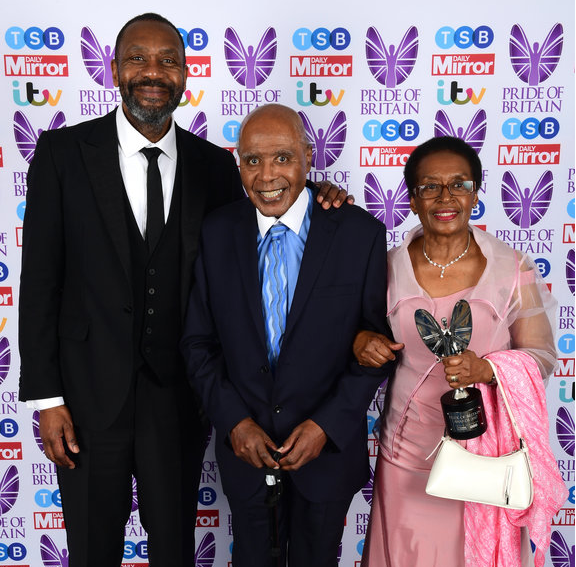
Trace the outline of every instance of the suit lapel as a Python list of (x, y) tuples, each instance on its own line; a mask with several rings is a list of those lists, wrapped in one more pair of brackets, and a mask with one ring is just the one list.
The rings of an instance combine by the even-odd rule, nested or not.
[(324, 211), (320, 205), (314, 200), (310, 227), (303, 255), (298, 278), (291, 307), (287, 319), (285, 337), (291, 332), (307, 302), (333, 241), (333, 236), (339, 224), (332, 217), (329, 211)]
[(194, 141), (194, 137), (176, 125), (176, 130), (178, 154), (178, 171), (180, 175), (181, 197), (180, 225), (181, 235), (181, 303), (183, 316), (188, 301), (193, 275), (193, 266), (198, 250), (198, 244), (203, 219), (205, 215), (206, 193), (210, 179), (204, 179), (201, 173), (204, 169), (201, 164), (202, 155)]
[(262, 311), (261, 288), (258, 272), (257, 234), (258, 230), (255, 210), (251, 203), (247, 200), (240, 216), (234, 228), (232, 237), (234, 238), (241, 281), (247, 305), (263, 345), (266, 344), (264, 320)]
[(113, 112), (103, 118), (85, 141), (81, 142), (81, 149), (84, 159), (84, 163), (94, 191), (94, 197), (101, 212), (104, 223), (108, 231), (125, 272), (128, 278), (130, 267), (129, 248), (125, 206), (124, 187), (119, 163), (118, 148), (118, 140), (115, 121), (115, 113)]

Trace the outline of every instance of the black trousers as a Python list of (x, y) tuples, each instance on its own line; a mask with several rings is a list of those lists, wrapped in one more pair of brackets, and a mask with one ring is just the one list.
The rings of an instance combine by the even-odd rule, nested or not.
[(346, 514), (352, 498), (319, 503), (307, 501), (297, 490), (286, 473), (282, 477), (283, 491), (274, 520), (278, 531), (280, 546), (280, 556), (275, 558), (271, 554), (271, 534), (274, 529), (271, 525), (270, 509), (266, 504), (267, 487), (264, 482), (264, 471), (262, 488), (249, 500), (241, 501), (228, 498), (232, 515), (233, 544), (232, 553), (232, 567), (285, 567), (288, 563), (288, 567), (337, 567)]
[[(112, 426), (102, 431), (93, 431), (83, 427), (75, 427), (81, 453), (74, 457), (76, 469), (59, 469), (58, 474), (68, 543), (70, 567), (120, 567), (123, 558), (125, 525), (130, 515), (133, 501), (132, 475), (136, 478), (138, 508), (141, 522), (148, 534), (147, 550), (150, 567), (194, 567), (194, 536), (199, 482), (206, 441), (206, 428), (200, 424), (195, 402), (188, 384), (184, 382), (175, 387), (161, 387), (145, 368), (136, 374), (133, 388), (121, 414)], [(129, 537), (133, 541), (140, 541), (146, 537)]]

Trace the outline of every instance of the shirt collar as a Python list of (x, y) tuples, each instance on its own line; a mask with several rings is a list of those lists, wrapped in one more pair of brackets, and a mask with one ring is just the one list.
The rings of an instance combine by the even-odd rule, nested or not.
[(310, 198), (309, 191), (305, 187), (290, 208), (282, 216), (278, 218), (271, 216), (265, 216), (256, 208), (256, 212), (258, 227), (261, 237), (264, 238), (269, 229), (278, 222), (281, 222), (294, 232), (295, 234), (299, 234), (301, 226), (305, 216)]
[(170, 159), (177, 160), (177, 152), (175, 126), (175, 122), (171, 118), (171, 124), (169, 129), (162, 139), (153, 144), (144, 136), (133, 127), (125, 116), (122, 106), (119, 106), (116, 113), (116, 122), (118, 135), (119, 145), (124, 155), (129, 158), (137, 154), (142, 148), (154, 146), (160, 148)]

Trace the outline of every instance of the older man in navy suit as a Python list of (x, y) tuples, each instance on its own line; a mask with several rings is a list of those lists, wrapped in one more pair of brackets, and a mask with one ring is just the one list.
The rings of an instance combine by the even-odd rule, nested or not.
[[(355, 492), (367, 482), (369, 472), (365, 412), (376, 391), (389, 372), (389, 366), (374, 374), (353, 361), (351, 345), (357, 329), (366, 326), (386, 332), (386, 227), (359, 207), (348, 205), (327, 211), (315, 202), (314, 193), (305, 186), (313, 154), (298, 114), (279, 104), (259, 107), (244, 120), (239, 137), (240, 174), (249, 200), (226, 206), (205, 220), (196, 270), (196, 286), (191, 295), (182, 347), (191, 379), (217, 432), (216, 449), (223, 485), (232, 513), (234, 567), (285, 565), (300, 567), (335, 567), (347, 509)], [(281, 477), (283, 493), (279, 501), (277, 525), (270, 525), (265, 476), (272, 469)], [(279, 557), (270, 557), (270, 531), (278, 530)]]

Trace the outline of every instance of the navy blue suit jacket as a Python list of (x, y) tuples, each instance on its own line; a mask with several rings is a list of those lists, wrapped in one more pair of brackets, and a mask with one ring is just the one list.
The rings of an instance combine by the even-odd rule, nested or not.
[(377, 372), (359, 366), (354, 360), (351, 347), (356, 332), (363, 327), (386, 333), (386, 228), (363, 209), (348, 204), (326, 211), (314, 201), (310, 228), (276, 370), (272, 375), (268, 365), (257, 263), (257, 223), (254, 205), (247, 199), (221, 208), (207, 218), (203, 226), (200, 252), (181, 346), (188, 366), (189, 377), (202, 398), (206, 411), (216, 430), (216, 452), (225, 493), (235, 498), (249, 498), (264, 481), (264, 470), (254, 468), (235, 456), (228, 441), (229, 431), (244, 418), (251, 417), (280, 445), (297, 425), (310, 418), (325, 431), (329, 440), (319, 457), (290, 474), (299, 491), (310, 501), (322, 502), (350, 497), (366, 483), (369, 474), (366, 411), (377, 389), (390, 370), (387, 366)]

